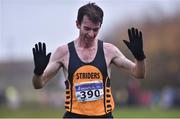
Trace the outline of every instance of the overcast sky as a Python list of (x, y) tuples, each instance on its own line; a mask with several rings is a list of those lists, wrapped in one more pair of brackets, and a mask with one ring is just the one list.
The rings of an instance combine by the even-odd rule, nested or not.
[(45, 42), (47, 45), (47, 50), (52, 53), (58, 46), (69, 42), (75, 39), (78, 35), (78, 31), (75, 25), (77, 14), (78, 8), (83, 5), (89, 2), (89, 1), (94, 2), (101, 7), (104, 11), (104, 20), (102, 28), (100, 32), (99, 37), (103, 37), (103, 33), (105, 33), (112, 28), (114, 23), (116, 22), (122, 23), (126, 20), (130, 18), (141, 19), (146, 12), (151, 15), (155, 17), (158, 15), (154, 9), (154, 6), (161, 8), (167, 15), (172, 15), (174, 12), (176, 7), (180, 5), (180, 0), (0, 0), (0, 61), (32, 59), (32, 48), (36, 42)]

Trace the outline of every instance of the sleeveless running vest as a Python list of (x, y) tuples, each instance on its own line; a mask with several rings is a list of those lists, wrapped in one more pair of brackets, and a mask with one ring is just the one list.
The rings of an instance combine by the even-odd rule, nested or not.
[(66, 111), (78, 114), (86, 115), (91, 116), (97, 116), (106, 114), (113, 111), (114, 107), (114, 101), (112, 96), (110, 84), (110, 80), (108, 76), (106, 63), (103, 48), (103, 41), (98, 40), (98, 49), (95, 58), (92, 62), (88, 63), (82, 62), (77, 54), (73, 41), (69, 43), (68, 44), (69, 51), (70, 57), (69, 56), (68, 74), (68, 78), (65, 82), (66, 88), (66, 92), (65, 107)]

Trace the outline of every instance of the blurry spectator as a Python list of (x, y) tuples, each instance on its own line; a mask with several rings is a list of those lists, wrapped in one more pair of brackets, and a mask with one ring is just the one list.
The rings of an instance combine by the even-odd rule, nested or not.
[(117, 108), (121, 107), (119, 108), (125, 107), (125, 106), (127, 102), (128, 97), (128, 93), (126, 89), (122, 89), (117, 91), (116, 92), (115, 96), (114, 100), (115, 98), (115, 102), (117, 106)]
[(174, 106), (176, 107), (180, 107), (180, 89), (178, 89), (175, 91), (174, 102)]
[(5, 91), (4, 90), (0, 90), (0, 106), (4, 105), (6, 102)]
[(140, 91), (140, 84), (139, 80), (130, 80), (128, 84), (128, 102), (127, 102), (129, 106), (134, 106), (138, 104), (138, 99)]
[(143, 90), (145, 91), (142, 91), (139, 97), (139, 102), (141, 106), (150, 106), (152, 97), (152, 92), (148, 90)]
[(120, 101), (119, 99), (120, 103), (120, 107), (125, 107), (126, 104), (128, 99), (128, 91), (126, 89), (122, 89), (120, 93)]
[(161, 93), (158, 89), (158, 91), (156, 90), (154, 91), (152, 91), (151, 105), (151, 108), (154, 109), (158, 107), (160, 102), (161, 97)]
[(162, 95), (160, 105), (163, 109), (167, 109), (173, 106), (174, 95), (174, 91), (173, 88), (169, 87), (165, 87), (162, 91)]
[(6, 90), (6, 97), (8, 104), (9, 107), (13, 109), (17, 109), (20, 105), (20, 100), (19, 95), (15, 87), (11, 86), (9, 86)]

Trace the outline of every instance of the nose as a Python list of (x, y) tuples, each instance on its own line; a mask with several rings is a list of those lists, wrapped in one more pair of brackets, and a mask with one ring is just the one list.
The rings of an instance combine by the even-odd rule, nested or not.
[(90, 30), (88, 34), (89, 36), (89, 37), (93, 38), (95, 33), (94, 32), (93, 30)]

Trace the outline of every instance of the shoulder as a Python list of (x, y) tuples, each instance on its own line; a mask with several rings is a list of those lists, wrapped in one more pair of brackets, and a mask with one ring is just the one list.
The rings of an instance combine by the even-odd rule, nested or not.
[(68, 45), (66, 44), (64, 45), (58, 46), (55, 50), (52, 55), (52, 58), (55, 60), (60, 59), (68, 55), (69, 50), (68, 49)]
[(62, 45), (56, 48), (55, 53), (59, 53), (60, 51), (61, 54), (65, 54), (68, 53), (69, 49), (68, 51), (68, 45), (66, 44), (64, 45)]
[(105, 51), (109, 53), (114, 53), (120, 50), (113, 44), (105, 42), (103, 42), (104, 50)]
[(112, 59), (118, 57), (124, 57), (123, 53), (122, 53), (118, 47), (113, 44), (104, 42), (104, 49), (103, 47), (105, 55), (111, 57)]

